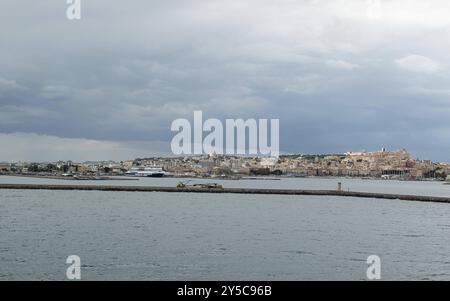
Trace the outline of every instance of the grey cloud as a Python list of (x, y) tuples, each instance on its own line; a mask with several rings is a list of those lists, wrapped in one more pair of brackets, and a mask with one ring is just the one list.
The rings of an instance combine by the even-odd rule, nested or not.
[(331, 152), (360, 149), (409, 147), (415, 154), (448, 161), (450, 100), (447, 91), (450, 78), (448, 70), (449, 22), (445, 14), (450, 8), (446, 1), (439, 1), (428, 11), (435, 17), (428, 17), (421, 1), (381, 1), (381, 13), (364, 1), (324, 1), (149, 1), (114, 2), (103, 0), (82, 1), (82, 18), (78, 23), (65, 20), (65, 1), (42, 1), (6, 0), (1, 3), (0, 19), (0, 133), (24, 132), (67, 139), (85, 139), (118, 143), (169, 143), (171, 138), (170, 125), (174, 118), (191, 118), (194, 110), (203, 110), (205, 117), (226, 118), (280, 118), (281, 150), (285, 152)]

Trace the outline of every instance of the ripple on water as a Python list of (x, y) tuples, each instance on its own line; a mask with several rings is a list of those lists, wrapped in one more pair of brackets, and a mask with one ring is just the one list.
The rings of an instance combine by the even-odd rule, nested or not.
[[(378, 254), (383, 259), (383, 279), (449, 279), (450, 247), (448, 243), (450, 207), (436, 204), (351, 198), (311, 197), (306, 196), (216, 195), (175, 194), (153, 193), (151, 199), (144, 193), (93, 192), (83, 193), (72, 191), (49, 193), (42, 191), (0, 192), (0, 238), (1, 278), (25, 280), (46, 278), (59, 280), (66, 274), (60, 270), (66, 267), (65, 258), (73, 253), (81, 256), (85, 280), (108, 279), (234, 279), (331, 279), (345, 277), (358, 280), (365, 275), (367, 255)], [(15, 201), (3, 202), (9, 194)]]

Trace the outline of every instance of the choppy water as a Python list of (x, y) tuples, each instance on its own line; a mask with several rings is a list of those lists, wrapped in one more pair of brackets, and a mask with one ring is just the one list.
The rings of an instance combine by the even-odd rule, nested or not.
[[(302, 196), (279, 196), (216, 194), (199, 194), (115, 192), (0, 190), (0, 280), (65, 279), (67, 255), (75, 254), (81, 256), (83, 280), (160, 280), (325, 280), (366, 279), (367, 257), (373, 254), (380, 256), (382, 263), (382, 280), (408, 279), (450, 279), (450, 205), (444, 204), (336, 197)], [(409, 192), (433, 195), (449, 195), (450, 187), (440, 183), (340, 180), (355, 190), (398, 192), (405, 193)], [(337, 179), (290, 179), (278, 181), (224, 181), (227, 188), (242, 185), (273, 187), (334, 188)], [(177, 179), (146, 179), (129, 185), (172, 185)], [(40, 182), (48, 180), (0, 177), (0, 182)]]

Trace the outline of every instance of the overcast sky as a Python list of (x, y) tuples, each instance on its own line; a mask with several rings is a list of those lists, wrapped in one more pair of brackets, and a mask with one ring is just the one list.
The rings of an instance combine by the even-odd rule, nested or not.
[(280, 118), (280, 152), (291, 153), (331, 153), (352, 150), (407, 149), (417, 158), (450, 161), (450, 2), (446, 0), (328, 0), (270, 0), (245, 0), (163, 1), (135, 0), (128, 1), (82, 0), (81, 21), (66, 20), (66, 0), (2, 0), (0, 6), (0, 161), (12, 161), (129, 159), (170, 153), (171, 121), (180, 117), (192, 119), (194, 110), (203, 110), (205, 118)]

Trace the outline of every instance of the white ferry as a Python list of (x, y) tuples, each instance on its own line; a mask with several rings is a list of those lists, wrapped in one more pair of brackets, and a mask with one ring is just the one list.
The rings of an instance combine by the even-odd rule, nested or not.
[(166, 175), (166, 173), (162, 168), (158, 167), (133, 167), (129, 170), (124, 174), (128, 176), (145, 177), (162, 177)]

